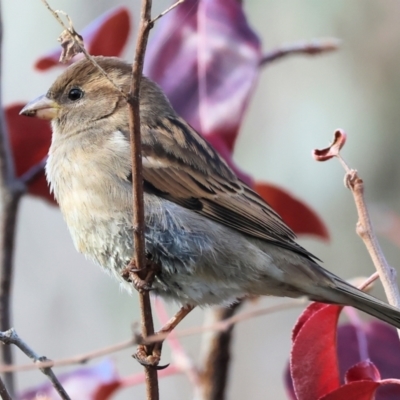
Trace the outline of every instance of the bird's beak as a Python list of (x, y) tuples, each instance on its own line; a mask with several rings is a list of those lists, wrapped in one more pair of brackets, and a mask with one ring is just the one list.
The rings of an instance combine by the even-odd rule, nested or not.
[(30, 102), (21, 110), (19, 114), (22, 115), (44, 119), (51, 120), (57, 117), (60, 107), (56, 102), (50, 99), (45, 95), (43, 95)]

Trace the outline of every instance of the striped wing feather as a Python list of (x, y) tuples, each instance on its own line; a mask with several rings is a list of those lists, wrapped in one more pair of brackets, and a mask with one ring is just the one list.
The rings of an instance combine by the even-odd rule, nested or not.
[[(295, 235), (276, 212), (255, 192), (238, 178), (225, 162), (201, 136), (183, 120), (177, 117), (164, 118), (156, 127), (148, 127), (142, 134), (143, 167), (144, 187), (145, 191), (150, 192), (196, 212), (208, 218), (248, 235), (271, 242), (281, 247), (289, 249), (308, 258), (315, 258), (295, 242)], [(159, 140), (160, 135), (164, 136), (168, 140)]]

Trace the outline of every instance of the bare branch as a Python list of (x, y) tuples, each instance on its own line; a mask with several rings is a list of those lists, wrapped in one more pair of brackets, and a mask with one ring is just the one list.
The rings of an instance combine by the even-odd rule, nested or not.
[[(338, 158), (346, 172), (345, 179), (345, 186), (352, 191), (358, 215), (358, 221), (356, 227), (357, 234), (362, 238), (378, 273), (388, 299), (388, 303), (398, 308), (400, 307), (400, 296), (399, 289), (397, 285), (396, 273), (395, 269), (388, 264), (375, 234), (364, 197), (364, 185), (363, 181), (359, 176), (357, 171), (349, 167), (340, 154), (340, 148), (343, 146), (346, 139), (346, 133), (340, 129), (335, 132), (335, 138), (331, 146), (326, 149), (314, 151), (314, 155), (322, 152), (330, 157), (322, 160), (330, 159), (333, 156)], [(400, 337), (400, 331), (398, 328), (398, 333)]]
[(264, 66), (272, 62), (290, 55), (296, 55), (300, 54), (305, 55), (315, 55), (328, 52), (334, 51), (338, 49), (340, 42), (337, 38), (329, 38), (327, 39), (316, 39), (312, 41), (308, 42), (299, 42), (286, 45), (270, 51), (264, 54), (264, 55), (260, 61), (260, 66)]
[[(235, 325), (232, 324), (228, 329), (210, 332), (209, 334), (203, 335), (202, 348), (201, 353), (204, 354), (203, 368), (201, 376), (201, 385), (198, 389), (195, 398), (211, 400), (223, 400), (226, 396), (226, 389), (228, 378), (231, 355), (231, 344), (233, 337), (233, 329)], [(221, 321), (225, 321), (229, 318), (233, 317), (243, 304), (243, 299), (227, 308), (223, 307), (214, 308), (206, 311), (208, 316), (205, 322), (207, 324), (217, 323)]]
[(0, 366), (0, 372), (18, 371), (18, 372), (50, 367), (58, 367), (79, 364), (83, 364), (93, 359), (102, 357), (131, 347), (138, 344), (138, 340), (135, 336), (130, 339), (122, 342), (115, 345), (110, 346), (94, 351), (56, 361), (51, 360), (38, 362), (35, 364), (11, 365), (12, 366)]
[[(260, 309), (253, 310), (246, 312), (240, 313), (221, 321), (217, 321), (211, 324), (189, 328), (179, 331), (175, 331), (175, 335), (178, 337), (190, 336), (210, 331), (225, 331), (231, 327), (234, 324), (248, 320), (257, 317), (285, 310), (304, 306), (309, 301), (305, 298), (299, 298), (301, 299), (296, 299), (280, 304)], [(169, 334), (159, 334), (147, 338), (144, 342), (154, 343), (166, 338)]]
[(346, 180), (347, 186), (352, 192), (357, 210), (359, 219), (357, 223), (356, 231), (363, 241), (369, 253), (382, 282), (387, 297), (390, 304), (399, 308), (400, 306), (400, 295), (397, 283), (395, 269), (388, 264), (374, 232), (374, 231), (364, 197), (364, 184), (361, 178), (360, 179), (356, 170), (349, 170), (346, 174)]
[[(149, 33), (152, 26), (151, 21), (151, 12), (152, 0), (142, 0), (141, 16), (134, 62), (132, 68), (132, 77), (130, 91), (128, 97), (128, 105), (130, 136), (132, 167), (133, 227), (133, 234), (134, 252), (132, 261), (138, 272), (138, 277), (144, 280), (147, 274), (147, 270), (145, 258), (144, 228), (145, 230), (144, 215), (143, 182), (141, 140), (140, 113), (140, 88), (145, 54)], [(143, 339), (154, 334), (154, 327), (150, 299), (150, 295), (148, 290), (139, 291), (139, 298), (141, 313), (141, 327)], [(144, 364), (146, 379), (147, 400), (159, 400), (159, 395), (157, 369), (153, 366)], [(143, 353), (148, 357), (152, 357), (153, 345), (148, 345), (143, 348)], [(138, 354), (142, 350), (138, 349)]]
[(379, 277), (379, 275), (377, 271), (376, 271), (360, 285), (359, 284), (358, 288), (363, 291), (367, 291), (372, 287), (372, 283), (376, 281)]
[[(185, 337), (212, 331), (224, 331), (234, 324), (239, 323), (257, 317), (270, 314), (281, 311), (304, 306), (307, 302), (307, 299), (297, 299), (277, 305), (240, 313), (222, 321), (218, 321), (207, 325), (194, 327), (174, 332), (175, 337)], [(140, 343), (139, 337), (137, 336), (118, 344), (80, 355), (60, 360), (50, 360), (33, 364), (13, 365), (10, 366), (6, 365), (0, 366), (0, 372), (16, 372), (32, 370), (40, 368), (55, 367), (86, 363), (90, 360), (114, 353), (131, 347)], [(169, 336), (165, 335), (153, 336), (146, 339), (147, 342), (156, 342)]]
[(6, 388), (3, 382), (3, 381), (0, 380), (0, 398), (3, 400), (12, 400), (12, 398)]
[[(176, 335), (176, 331), (173, 330), (166, 339), (170, 346), (171, 350), (172, 356), (176, 365), (179, 367), (180, 371), (185, 373), (195, 389), (200, 386), (200, 375), (198, 370), (192, 358), (187, 354), (182, 345), (179, 339)], [(157, 298), (155, 299), (154, 308), (157, 316), (161, 324), (164, 326), (168, 324), (169, 318), (166, 310), (164, 304), (161, 299)], [(168, 369), (172, 367), (169, 365)]]
[(174, 9), (179, 5), (185, 2), (185, 0), (178, 0), (177, 2), (173, 4), (168, 8), (158, 15), (158, 16), (151, 20), (150, 24), (152, 25), (158, 20), (168, 13)]
[(23, 183), (26, 186), (37, 178), (40, 174), (44, 172), (45, 165), (48, 157), (46, 156), (38, 163), (33, 166), (20, 176), (19, 181)]
[[(13, 328), (12, 328), (5, 332), (0, 332), (0, 340), (3, 344), (8, 345), (12, 344), (16, 346), (24, 353), (30, 358), (32, 359), (34, 363), (40, 362), (47, 361), (46, 357), (39, 356), (21, 339)], [(50, 367), (41, 367), (40, 370), (48, 377), (52, 384), (54, 388), (63, 400), (70, 400), (70, 398), (55, 375)]]

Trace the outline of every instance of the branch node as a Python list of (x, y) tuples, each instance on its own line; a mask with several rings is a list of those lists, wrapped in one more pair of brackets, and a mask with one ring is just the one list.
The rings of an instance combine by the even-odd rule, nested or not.
[(358, 177), (358, 173), (356, 169), (351, 169), (346, 172), (344, 179), (344, 183), (345, 187), (353, 191), (357, 190), (358, 191), (363, 191), (363, 180)]
[(367, 238), (369, 234), (368, 230), (365, 227), (360, 220), (359, 220), (356, 225), (356, 233), (363, 239)]

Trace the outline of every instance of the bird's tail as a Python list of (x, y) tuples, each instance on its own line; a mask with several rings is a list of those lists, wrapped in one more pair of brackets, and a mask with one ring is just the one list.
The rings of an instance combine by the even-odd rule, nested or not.
[(333, 281), (335, 286), (328, 289), (331, 293), (326, 293), (325, 302), (327, 300), (337, 304), (345, 305), (349, 305), (354, 307), (394, 326), (400, 329), (400, 310), (368, 294), (363, 292), (337, 277), (333, 277)]

